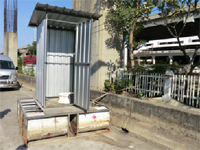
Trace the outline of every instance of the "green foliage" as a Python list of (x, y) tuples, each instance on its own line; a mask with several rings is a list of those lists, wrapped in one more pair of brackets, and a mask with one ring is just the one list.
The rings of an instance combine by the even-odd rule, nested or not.
[[(140, 41), (136, 41), (136, 37), (140, 32), (143, 28), (144, 20), (140, 19), (139, 23), (138, 19), (145, 15), (149, 15), (151, 13), (151, 9), (155, 6), (154, 5), (150, 0), (145, 1), (131, 0), (121, 1), (123, 0), (113, 0), (112, 2), (108, 1), (106, 2), (112, 5), (108, 8), (108, 12), (106, 18), (105, 27), (111, 35), (113, 37), (119, 36), (119, 34), (123, 35), (124, 32), (126, 35), (127, 43), (128, 41), (127, 46), (129, 49), (130, 57), (132, 57), (132, 49), (137, 47), (140, 43), (144, 41), (145, 40)], [(131, 60), (131, 65), (133, 65), (133, 63)]]
[(111, 83), (110, 80), (106, 79), (108, 80), (105, 80), (104, 84), (105, 88), (106, 91), (116, 93), (118, 94), (122, 92), (124, 88), (130, 86), (132, 81), (131, 80), (127, 78), (123, 78), (120, 76), (118, 76), (115, 82), (116, 83)]
[(198, 4), (199, 0), (181, 0), (183, 1), (177, 0), (159, 0), (157, 3), (157, 7), (160, 12), (161, 12), (160, 15), (161, 17), (165, 18), (170, 22), (176, 17), (183, 18), (186, 13), (186, 18), (187, 16), (187, 12), (189, 11), (193, 11), (195, 14), (198, 13), (199, 9), (197, 6), (197, 2)]
[[(145, 44), (147, 41), (142, 39), (140, 39), (136, 41), (135, 36), (133, 39), (133, 47), (136, 49), (140, 47), (140, 46)], [(137, 37), (137, 34), (136, 35)]]
[(127, 77), (122, 78), (124, 77), (120, 76), (119, 74), (116, 79), (115, 88), (115, 93), (121, 93), (122, 91), (125, 87), (129, 87), (131, 84), (132, 80)]
[(32, 66), (30, 71), (30, 75), (34, 77), (35, 77), (33, 65)]
[[(137, 72), (146, 72), (147, 69), (149, 69), (149, 67), (141, 65), (139, 65), (136, 61), (135, 64), (134, 71)], [(142, 65), (142, 62), (141, 63)]]
[(137, 97), (141, 99), (144, 99), (146, 97), (144, 95), (140, 90), (136, 96)]
[[(113, 6), (110, 10), (108, 14), (108, 20), (117, 21), (115, 22), (121, 23), (121, 25), (123, 28), (123, 30), (127, 30), (129, 31), (131, 30), (134, 23), (134, 19), (138, 19), (140, 17), (145, 14), (149, 14), (151, 13), (151, 9), (155, 6), (150, 2), (152, 1), (148, 0), (146, 2), (135, 0), (128, 0), (124, 1), (120, 0), (114, 0), (113, 2)], [(139, 31), (139, 28), (138, 29)]]
[(156, 73), (165, 74), (166, 71), (170, 69), (170, 66), (168, 65), (156, 65), (158, 64), (151, 66), (151, 70), (147, 71), (149, 73)]
[(104, 84), (106, 91), (110, 91), (113, 92), (114, 91), (114, 87), (115, 85), (114, 84), (109, 81), (111, 80), (106, 79), (108, 80), (105, 80)]
[(28, 49), (31, 53), (31, 55), (36, 55), (36, 48), (37, 42), (35, 41), (33, 41), (32, 46), (31, 45)]
[(23, 58), (19, 56), (18, 57), (18, 68), (17, 73), (23, 73), (22, 68)]
[[(105, 86), (105, 90), (108, 92), (112, 92), (118, 94), (123, 93), (121, 92), (126, 90), (122, 90), (126, 87), (127, 87), (131, 86), (131, 82), (132, 82), (130, 79), (126, 78), (124, 79), (119, 76), (119, 78), (118, 76), (115, 83), (111, 83), (110, 80), (106, 79), (108, 80), (105, 80), (104, 84)], [(140, 91), (135, 95), (133, 96), (136, 97), (141, 99), (145, 99), (145, 95)]]
[(126, 72), (130, 73), (131, 71), (132, 73), (132, 68), (130, 64), (129, 63), (126, 67)]

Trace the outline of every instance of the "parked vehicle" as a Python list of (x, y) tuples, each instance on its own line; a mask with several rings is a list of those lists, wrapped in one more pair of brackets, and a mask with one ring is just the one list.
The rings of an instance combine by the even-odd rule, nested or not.
[(193, 73), (199, 74), (200, 72), (200, 67), (198, 67), (196, 66), (193, 71)]
[(16, 75), (16, 71), (18, 68), (17, 66), (16, 69), (12, 61), (9, 56), (4, 55), (0, 55), (0, 88), (17, 88), (18, 86)]
[[(195, 74), (200, 74), (200, 67), (197, 67), (197, 66), (193, 69), (192, 73)], [(186, 70), (188, 66), (189, 65), (185, 65), (183, 69), (184, 70)]]

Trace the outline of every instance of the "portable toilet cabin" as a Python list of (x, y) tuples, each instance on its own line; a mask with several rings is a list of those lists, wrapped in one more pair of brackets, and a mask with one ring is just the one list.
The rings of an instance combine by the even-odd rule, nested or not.
[(93, 20), (98, 20), (102, 15), (87, 13), (89, 12), (77, 11), (60, 7), (41, 4), (37, 3), (34, 10), (29, 23), (28, 26), (33, 27), (37, 27), (37, 57), (36, 64), (37, 62), (36, 73), (36, 98), (42, 107), (46, 107), (46, 101), (51, 98), (58, 97), (60, 93), (73, 93), (74, 97), (70, 100), (75, 104), (87, 110), (89, 109), (90, 79), (90, 60), (91, 42), (92, 24)]
[[(89, 106), (90, 94), (90, 61), (92, 26), (93, 20), (97, 20), (102, 15), (88, 13), (88, 12), (77, 11), (69, 9), (37, 3), (34, 10), (29, 23), (29, 27), (37, 27), (36, 77), (36, 98), (28, 98), (18, 99), (17, 111), (19, 124), (22, 131), (24, 141), (26, 145), (30, 141), (62, 135), (67, 135), (68, 138), (70, 134), (76, 135), (80, 132), (84, 132), (105, 129), (110, 132), (110, 118), (111, 114), (109, 109), (104, 106)], [(59, 95), (64, 94), (72, 94), (74, 98), (71, 98), (71, 104), (60, 107), (49, 107), (47, 102), (52, 99), (58, 100)]]

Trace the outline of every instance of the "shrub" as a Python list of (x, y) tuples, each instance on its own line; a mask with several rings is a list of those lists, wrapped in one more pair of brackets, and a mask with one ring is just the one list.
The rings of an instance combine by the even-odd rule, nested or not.
[(104, 84), (105, 88), (106, 91), (116, 93), (121, 93), (125, 87), (129, 87), (131, 84), (131, 80), (128, 78), (123, 78), (120, 76), (118, 76), (115, 83), (111, 83), (109, 79), (105, 80)]
[(22, 69), (22, 65), (23, 61), (22, 57), (18, 56), (18, 66), (17, 64), (18, 68), (17, 72), (19, 73), (23, 73)]
[(107, 80), (105, 80), (104, 84), (106, 92), (107, 91), (112, 91), (110, 92), (114, 91), (114, 87), (115, 85), (113, 83), (112, 84), (108, 78)]
[(35, 64), (36, 62), (36, 56), (34, 55), (30, 56), (32, 55), (27, 55), (29, 56), (24, 56), (23, 63), (24, 65), (31, 64)]
[(170, 66), (168, 65), (153, 65), (152, 67), (151, 65), (151, 70), (147, 71), (149, 73), (158, 73), (165, 74), (166, 71), (170, 69)]

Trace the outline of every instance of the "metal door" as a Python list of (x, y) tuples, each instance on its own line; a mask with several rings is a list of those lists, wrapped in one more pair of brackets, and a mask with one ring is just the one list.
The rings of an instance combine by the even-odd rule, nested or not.
[(75, 104), (87, 110), (89, 109), (89, 105), (90, 89), (90, 62), (91, 42), (91, 38), (92, 24), (92, 20), (89, 21), (81, 23), (76, 26), (76, 43), (75, 58), (74, 83), (74, 104)]
[(45, 74), (46, 74), (45, 71), (46, 69), (44, 63), (45, 63), (46, 49), (46, 44), (47, 26), (47, 22), (45, 18), (37, 28), (37, 54), (36, 65), (37, 63), (36, 70), (36, 98), (40, 104), (44, 107), (45, 107)]

